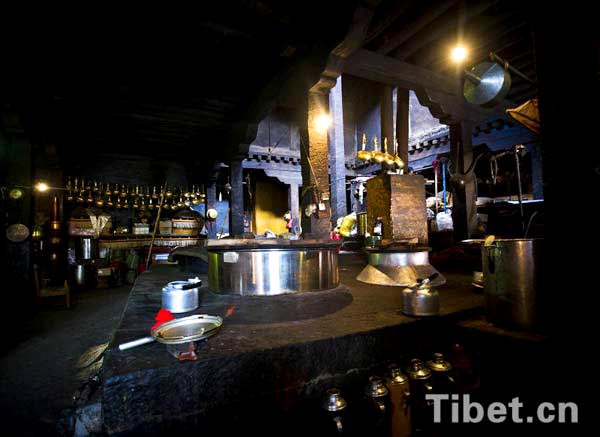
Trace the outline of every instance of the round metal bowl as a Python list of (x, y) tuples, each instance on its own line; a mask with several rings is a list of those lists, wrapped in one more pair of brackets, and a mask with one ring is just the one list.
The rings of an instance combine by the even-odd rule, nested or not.
[(338, 259), (338, 250), (334, 247), (301, 247), (299, 248), (274, 248), (237, 250), (233, 248), (226, 250), (209, 250), (208, 254), (209, 268), (209, 288), (212, 292), (227, 294), (235, 294), (247, 296), (269, 296), (283, 294), (324, 290), (336, 288), (339, 284)]

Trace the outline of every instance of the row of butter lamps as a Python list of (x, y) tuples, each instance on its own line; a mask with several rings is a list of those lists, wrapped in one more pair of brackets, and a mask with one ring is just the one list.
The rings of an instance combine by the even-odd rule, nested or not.
[[(104, 184), (96, 182), (88, 183), (82, 178), (80, 184), (78, 178), (74, 178), (74, 184), (69, 177), (66, 185), (67, 201), (81, 203), (93, 204), (99, 207), (113, 207), (117, 209), (127, 209), (131, 206), (134, 209), (147, 210), (160, 208), (160, 195), (162, 188), (158, 192), (154, 186), (151, 194), (147, 186), (145, 192), (137, 185), (134, 189), (122, 184), (120, 190), (118, 184)], [(175, 210), (203, 203), (205, 199), (204, 187), (194, 185), (191, 190), (182, 188), (176, 192), (167, 188), (162, 208)]]
[(373, 144), (373, 150), (366, 150), (366, 134), (363, 134), (361, 151), (360, 149), (357, 153), (358, 160), (359, 159), (366, 162), (370, 162), (372, 161), (380, 164), (384, 163), (390, 167), (396, 167), (399, 169), (403, 169), (405, 165), (403, 161), (398, 155), (398, 141), (395, 142), (395, 154), (391, 155), (388, 151), (388, 144), (387, 138), (384, 138), (384, 143), (383, 152), (379, 148), (377, 135), (374, 137)]

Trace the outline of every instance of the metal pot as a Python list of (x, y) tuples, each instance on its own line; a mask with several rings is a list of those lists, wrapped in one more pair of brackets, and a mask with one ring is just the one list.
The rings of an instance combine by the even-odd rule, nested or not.
[(538, 289), (542, 271), (543, 239), (498, 239), (489, 241), (482, 247), (484, 284), (484, 292), (486, 300), (486, 314), (488, 321), (501, 325), (506, 325), (524, 328), (531, 328), (539, 325), (541, 316), (540, 299)]
[(415, 284), (404, 289), (402, 293), (402, 312), (407, 315), (412, 316), (433, 316), (439, 314), (439, 294), (436, 288), (431, 288), (431, 280), (435, 279), (438, 275), (434, 273), (429, 278), (419, 281)]
[(198, 290), (201, 285), (201, 280), (197, 278), (186, 281), (179, 281), (169, 282), (162, 290), (162, 307), (168, 310), (172, 313), (183, 313), (192, 311), (198, 308), (199, 304), (198, 294)]

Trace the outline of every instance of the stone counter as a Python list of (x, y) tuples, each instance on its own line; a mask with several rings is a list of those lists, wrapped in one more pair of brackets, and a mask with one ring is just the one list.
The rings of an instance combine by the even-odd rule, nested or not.
[(264, 297), (220, 296), (201, 288), (201, 307), (195, 312), (221, 316), (225, 320), (219, 333), (199, 345), (199, 361), (179, 362), (168, 353), (164, 344), (155, 343), (122, 352), (117, 349), (118, 344), (147, 335), (161, 301), (160, 289), (168, 281), (186, 279), (189, 275), (172, 266), (158, 266), (140, 276), (133, 288), (121, 321), (105, 357), (103, 372), (103, 411), (106, 430), (112, 434), (131, 432), (156, 433), (184, 431), (201, 427), (217, 430), (223, 414), (231, 422), (247, 423), (247, 416), (260, 423), (262, 414), (278, 412), (280, 417), (298, 405), (321, 396), (329, 386), (347, 387), (362, 383), (366, 373), (391, 360), (403, 362), (408, 355), (431, 354), (437, 332), (443, 332), (446, 326), (470, 314), (482, 312), (483, 296), (473, 291), (470, 274), (445, 273), (448, 283), (440, 288), (441, 317), (418, 319), (400, 314), (401, 294), (398, 288), (364, 284), (354, 279), (364, 265), (360, 260), (342, 255), (340, 262), (341, 287), (331, 291)]

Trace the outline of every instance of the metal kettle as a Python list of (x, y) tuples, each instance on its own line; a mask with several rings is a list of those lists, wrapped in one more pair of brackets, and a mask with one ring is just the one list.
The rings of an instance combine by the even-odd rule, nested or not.
[(435, 273), (427, 278), (418, 281), (414, 284), (404, 289), (402, 293), (402, 313), (411, 316), (433, 316), (439, 314), (439, 294), (437, 289), (431, 287), (431, 281), (437, 277), (439, 273)]

